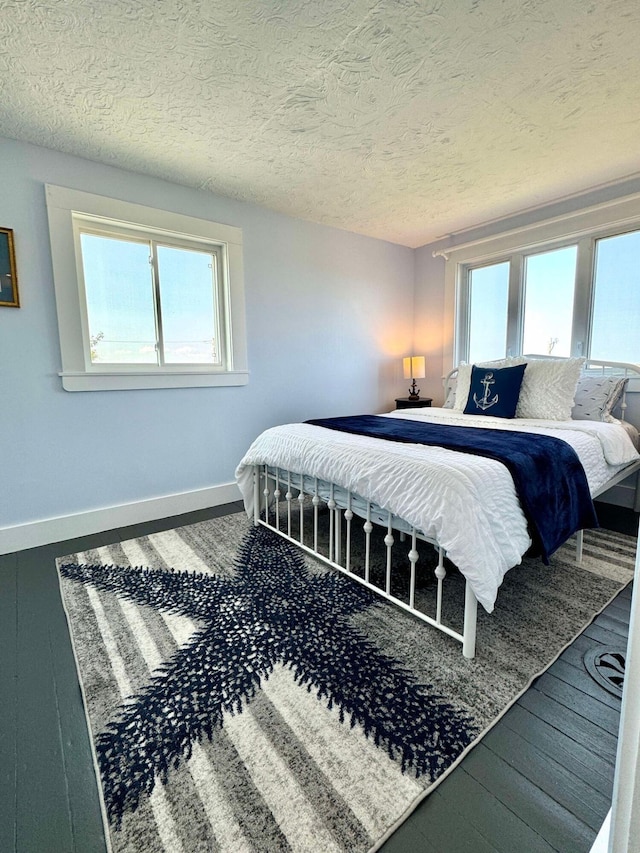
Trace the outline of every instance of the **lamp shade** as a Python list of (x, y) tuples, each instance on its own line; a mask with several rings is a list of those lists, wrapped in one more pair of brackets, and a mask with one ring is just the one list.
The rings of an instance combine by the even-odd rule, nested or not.
[(412, 356), (403, 358), (404, 379), (408, 379), (425, 378), (425, 356)]

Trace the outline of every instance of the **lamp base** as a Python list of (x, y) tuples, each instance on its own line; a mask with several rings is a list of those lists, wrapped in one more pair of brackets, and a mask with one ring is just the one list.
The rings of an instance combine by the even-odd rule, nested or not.
[(416, 401), (420, 399), (419, 396), (420, 388), (419, 390), (416, 386), (415, 380), (413, 380), (412, 385), (409, 389), (409, 395), (408, 400)]

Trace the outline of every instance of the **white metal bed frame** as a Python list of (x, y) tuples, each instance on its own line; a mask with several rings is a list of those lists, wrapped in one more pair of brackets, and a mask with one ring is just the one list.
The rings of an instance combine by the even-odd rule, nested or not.
[[(327, 565), (338, 570), (392, 603), (461, 643), (463, 656), (470, 659), (475, 656), (477, 620), (477, 599), (466, 579), (463, 628), (462, 634), (443, 622), (442, 613), (444, 582), (447, 574), (444, 564), (446, 552), (436, 541), (389, 511), (362, 497), (332, 483), (327, 483), (300, 473), (266, 465), (254, 465), (254, 524), (263, 525)], [(418, 539), (433, 545), (438, 554), (438, 564), (434, 571), (437, 583), (434, 615), (427, 615), (415, 606), (417, 550)], [(394, 533), (399, 533), (400, 541), (410, 538), (411, 546), (407, 556), (410, 564), (408, 603), (391, 593), (392, 551), (395, 541)], [(625, 419), (628, 406), (627, 394), (640, 392), (640, 365), (589, 360), (583, 369), (588, 375), (613, 374), (637, 380), (638, 388), (626, 388), (619, 405), (621, 421)], [(371, 583), (371, 537), (375, 523), (386, 529), (384, 540), (386, 554), (385, 589)], [(636, 472), (634, 510), (640, 510), (640, 460), (636, 460), (625, 467), (593, 494), (594, 499)], [(356, 516), (364, 521), (364, 564), (360, 567), (361, 575), (354, 571), (351, 552), (353, 523)], [(323, 503), (329, 511), (328, 554), (319, 550), (319, 510)], [(581, 562), (583, 547), (583, 530), (576, 533), (576, 561)], [(305, 534), (305, 507), (311, 504), (312, 530)], [(456, 373), (455, 368), (444, 380), (445, 393)], [(342, 519), (346, 525), (345, 546), (343, 550)]]

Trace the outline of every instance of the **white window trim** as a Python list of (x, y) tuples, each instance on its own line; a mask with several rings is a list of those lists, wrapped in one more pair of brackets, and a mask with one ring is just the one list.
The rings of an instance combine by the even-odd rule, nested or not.
[[(446, 260), (444, 317), (445, 327), (451, 330), (452, 334), (446, 338), (443, 355), (443, 368), (445, 374), (459, 362), (462, 350), (460, 325), (458, 321), (464, 268), (473, 265), (500, 261), (515, 253), (550, 250), (580, 239), (594, 239), (607, 236), (610, 231), (640, 229), (640, 192), (628, 196), (603, 203), (498, 234), (431, 252), (434, 257), (441, 256)], [(576, 291), (576, 300), (580, 305), (583, 315), (587, 307), (584, 303), (585, 297), (578, 280)], [(582, 338), (586, 340), (586, 329), (579, 329)]]
[[(61, 376), (63, 388), (68, 391), (124, 390), (189, 387), (233, 386), (248, 384), (247, 350), (241, 229), (188, 216), (61, 187), (45, 185), (62, 362)], [(111, 220), (137, 228), (213, 243), (221, 247), (225, 276), (225, 303), (222, 320), (225, 324), (227, 367), (185, 365), (146, 369), (142, 366), (115, 368), (105, 365), (92, 365), (87, 357), (88, 349), (83, 337), (84, 323), (78, 258), (74, 238), (74, 214)]]

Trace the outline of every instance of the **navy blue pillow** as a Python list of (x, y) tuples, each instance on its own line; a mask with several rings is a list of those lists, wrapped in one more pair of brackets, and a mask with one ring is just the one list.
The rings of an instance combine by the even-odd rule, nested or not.
[(515, 415), (526, 364), (496, 369), (488, 367), (479, 367), (474, 365), (472, 369), (470, 391), (464, 411), (465, 414), (483, 415), (506, 418), (513, 418)]

